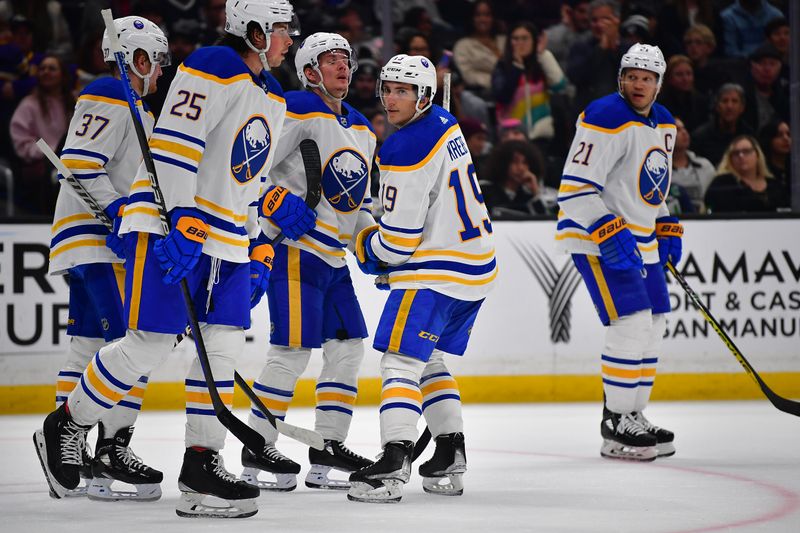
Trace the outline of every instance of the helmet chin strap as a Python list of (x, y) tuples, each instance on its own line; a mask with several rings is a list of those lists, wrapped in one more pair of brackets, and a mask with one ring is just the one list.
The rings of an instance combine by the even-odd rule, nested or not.
[(315, 65), (310, 67), (319, 75), (320, 82), (316, 84), (312, 83), (306, 76), (307, 86), (319, 89), (325, 96), (334, 100), (343, 101), (346, 97), (349, 91), (349, 82), (347, 88), (343, 96), (337, 97), (331, 94), (324, 85), (323, 78), (321, 71)]
[(151, 61), (151, 65), (150, 72), (145, 75), (141, 74), (135, 66), (129, 65), (129, 70), (131, 71), (139, 78), (143, 81), (143, 85), (141, 97), (145, 97), (149, 94), (150, 80), (154, 74), (156, 67), (156, 63)]

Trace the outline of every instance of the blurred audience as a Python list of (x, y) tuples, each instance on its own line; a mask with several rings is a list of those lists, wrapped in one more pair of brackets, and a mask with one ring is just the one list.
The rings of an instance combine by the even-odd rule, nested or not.
[(710, 160), (712, 164), (718, 165), (725, 151), (734, 137), (744, 134), (754, 134), (753, 128), (743, 120), (745, 109), (745, 92), (741, 85), (728, 83), (721, 87), (717, 92), (711, 118), (705, 123), (692, 132), (695, 152), (700, 155)]
[(561, 22), (544, 30), (547, 37), (547, 47), (553, 54), (563, 70), (567, 69), (570, 49), (580, 38), (586, 38), (590, 35), (589, 28), (589, 8), (590, 0), (564, 0), (561, 6)]
[(475, 119), (487, 129), (492, 123), (489, 114), (489, 109), (485, 100), (466, 88), (463, 80), (458, 71), (451, 72), (451, 106), (450, 111), (460, 122), (467, 118), (471, 118)]
[(686, 54), (692, 61), (694, 73), (695, 87), (701, 94), (712, 97), (719, 87), (732, 80), (729, 72), (719, 64), (719, 60), (714, 55), (716, 48), (716, 37), (710, 28), (703, 24), (697, 24), (688, 28), (683, 36), (683, 43), (686, 50)]
[(487, 168), (489, 182), (482, 185), (485, 202), (492, 216), (501, 217), (523, 217), (533, 215), (554, 215), (557, 210), (557, 191), (544, 185), (544, 163), (542, 155), (536, 146), (526, 141), (509, 141), (498, 144), (491, 153)]
[(493, 146), (489, 140), (489, 133), (486, 125), (475, 119), (471, 118), (465, 118), (458, 121), (474, 165), (479, 175), (485, 171), (485, 164)]
[(475, 89), (481, 96), (487, 96), (491, 94), (492, 74), (496, 64), (500, 58), (505, 44), (505, 36), (499, 32), (493, 13), (491, 1), (479, 0), (473, 5), (472, 16), (468, 22), (467, 35), (456, 42), (453, 50), (455, 64), (463, 77), (466, 86), (471, 89)]
[[(704, 200), (705, 192), (715, 176), (715, 168), (708, 159), (699, 156), (689, 149), (691, 144), (691, 138), (690, 134), (681, 118), (677, 117), (675, 119), (677, 130), (673, 153), (673, 161), (671, 183), (684, 189), (693, 207), (689, 208), (683, 203), (682, 194), (673, 195), (681, 198), (681, 212), (705, 212)], [(678, 214), (672, 209), (673, 214)]]
[(765, 0), (733, 0), (735, 1), (721, 12), (721, 18), (725, 52), (727, 56), (747, 58), (764, 40), (765, 28), (770, 21), (776, 18), (782, 17), (782, 12)]
[(764, 155), (756, 140), (751, 135), (740, 135), (733, 140), (726, 151), (718, 168), (717, 175), (710, 185), (705, 196), (705, 203), (709, 213), (738, 212), (773, 212), (780, 208), (789, 206), (785, 187), (773, 178), (767, 167)]
[(789, 189), (791, 184), (790, 175), (791, 165), (790, 161), (791, 149), (791, 138), (790, 127), (787, 121), (774, 118), (760, 129), (758, 136), (759, 144), (763, 151), (768, 169), (775, 179)]
[(746, 94), (743, 120), (757, 131), (775, 116), (784, 120), (789, 120), (789, 102), (788, 85), (781, 83), (780, 74), (782, 65), (780, 52), (772, 45), (766, 42), (751, 54), (749, 63), (750, 67), (749, 72), (742, 84)]
[(688, 130), (693, 130), (705, 122), (709, 114), (709, 102), (707, 97), (696, 90), (694, 86), (694, 74), (691, 60), (686, 55), (673, 55), (668, 61), (663, 86), (658, 97), (659, 102), (667, 108), (673, 116), (685, 117), (685, 123)]

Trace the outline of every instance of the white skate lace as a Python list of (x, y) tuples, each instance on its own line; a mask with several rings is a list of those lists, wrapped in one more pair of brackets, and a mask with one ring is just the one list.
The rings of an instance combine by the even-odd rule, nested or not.
[(130, 469), (139, 470), (143, 470), (147, 467), (136, 454), (132, 450), (130, 447), (125, 447), (117, 446), (117, 452), (118, 458), (122, 461), (124, 465)]
[(644, 428), (649, 432), (657, 432), (660, 428), (654, 425), (644, 416), (642, 412), (637, 412), (635, 418), (635, 420)]
[(231, 483), (235, 483), (237, 480), (237, 478), (227, 471), (224, 466), (224, 461), (222, 457), (217, 454), (212, 460), (212, 464), (214, 465), (213, 474), (226, 482)]
[(269, 458), (275, 460), (290, 460), (280, 452), (273, 445), (269, 445), (269, 444), (264, 447), (263, 454)]
[(332, 443), (331, 446), (332, 451), (334, 447), (338, 447), (339, 452), (344, 455), (352, 459), (363, 460), (364, 458), (351, 450), (344, 445), (342, 442), (336, 444)]
[(64, 426), (64, 431), (60, 437), (61, 458), (63, 464), (67, 464), (79, 466), (83, 466), (83, 454), (86, 448), (86, 443), (85, 439), (86, 433), (85, 429), (71, 421), (67, 421)]
[(619, 425), (617, 429), (617, 433), (627, 433), (633, 435), (640, 435), (649, 433), (642, 424), (640, 424), (632, 414), (625, 414), (620, 417)]

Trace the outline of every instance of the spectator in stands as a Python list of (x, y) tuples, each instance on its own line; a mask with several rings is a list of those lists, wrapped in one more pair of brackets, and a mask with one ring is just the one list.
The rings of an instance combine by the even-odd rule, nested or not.
[(492, 78), (492, 88), (496, 103), (497, 121), (509, 118), (521, 119), (529, 139), (549, 140), (553, 138), (555, 132), (550, 108), (550, 93), (562, 92), (566, 87), (566, 79), (554, 56), (546, 47), (546, 36), (538, 31), (530, 22), (519, 22), (511, 28), (503, 57), (496, 65)]
[(719, 65), (719, 61), (713, 56), (716, 49), (716, 38), (710, 28), (703, 24), (697, 24), (690, 27), (683, 35), (683, 42), (687, 55), (693, 62), (695, 89), (710, 98), (714, 95), (720, 86), (732, 80), (729, 73)]
[(502, 53), (505, 43), (505, 36), (497, 32), (497, 25), (493, 15), (491, 2), (487, 0), (479, 0), (474, 4), (471, 18), (468, 23), (467, 34), (456, 42), (453, 50), (455, 64), (463, 77), (466, 86), (477, 91), (481, 96), (488, 96), (491, 92), (492, 73)]
[(765, 43), (750, 54), (749, 72), (742, 84), (746, 92), (744, 120), (757, 131), (775, 116), (784, 120), (789, 120), (789, 99), (788, 86), (781, 83), (780, 74), (782, 66), (780, 53), (771, 43)]
[[(172, 23), (168, 33), (169, 37), (169, 48), (171, 59), (171, 65), (162, 68), (162, 74), (159, 80), (163, 87), (169, 88), (176, 74), (178, 66), (198, 47), (203, 28), (200, 22), (194, 19), (179, 19)], [(145, 99), (156, 117), (160, 116), (162, 108), (169, 91), (165, 90), (146, 95)]]
[(669, 58), (663, 86), (658, 97), (659, 102), (663, 105), (675, 116), (685, 117), (686, 128), (693, 130), (708, 120), (709, 114), (709, 102), (707, 97), (701, 94), (695, 89), (693, 69), (691, 61), (687, 56), (678, 54)]
[(111, 74), (107, 65), (104, 60), (101, 46), (102, 32), (90, 35), (85, 35), (78, 50), (78, 61), (76, 75), (76, 90), (79, 94), (82, 89), (96, 79), (102, 77), (110, 76)]
[(223, 33), (226, 20), (225, 10), (226, 0), (204, 0), (203, 15), (204, 28), (200, 38), (201, 45), (206, 46), (215, 44)]
[(432, 56), (432, 51), (428, 39), (423, 33), (416, 29), (405, 27), (399, 30), (395, 36), (395, 49), (397, 54), (422, 55), (432, 60), (436, 60)]
[(717, 15), (714, 9), (715, 0), (678, 0), (664, 2), (658, 15), (659, 27), (663, 33), (669, 32), (671, 36), (678, 37), (685, 36), (688, 29), (694, 25), (702, 25), (709, 29), (712, 36), (717, 24)]
[(557, 210), (557, 190), (544, 186), (544, 164), (542, 155), (535, 145), (526, 141), (509, 141), (497, 145), (492, 152), (488, 164), (488, 173), (489, 183), (482, 184), (485, 201), (490, 213), (493, 217), (519, 218), (534, 215), (553, 215)]
[(450, 111), (460, 122), (464, 119), (469, 118), (475, 119), (487, 128), (492, 123), (490, 119), (488, 106), (484, 100), (465, 87), (464, 82), (458, 71), (451, 72), (451, 106)]
[(51, 179), (52, 171), (48, 161), (35, 144), (39, 138), (43, 138), (54, 151), (58, 151), (63, 142), (75, 102), (69, 73), (61, 60), (54, 56), (45, 56), (39, 66), (37, 74), (38, 84), (31, 94), (22, 99), (11, 120), (10, 132), (15, 152), (19, 160), (15, 174), (16, 188), (19, 206), (33, 214), (52, 214), (59, 185)]
[(680, 187), (685, 191), (693, 207), (689, 209), (683, 204), (681, 208), (682, 212), (705, 212), (704, 198), (706, 190), (714, 178), (716, 172), (714, 167), (708, 159), (699, 156), (689, 149), (691, 144), (691, 137), (684, 123), (681, 118), (675, 117), (677, 131), (674, 145), (671, 183)]
[(761, 128), (758, 137), (760, 146), (765, 156), (765, 160), (769, 171), (777, 181), (784, 185), (788, 190), (791, 186), (790, 173), (791, 166), (790, 162), (791, 142), (791, 136), (789, 124), (786, 121), (774, 118)]
[(750, 135), (740, 135), (735, 138), (727, 149), (719, 166), (717, 176), (712, 182), (705, 195), (706, 205), (710, 213), (733, 212), (771, 212), (788, 205), (788, 196), (784, 187), (769, 173), (763, 153), (756, 140)]
[(741, 85), (730, 83), (726, 83), (717, 92), (711, 118), (705, 123), (692, 132), (695, 152), (701, 156), (710, 160), (712, 164), (718, 165), (725, 151), (734, 137), (744, 134), (753, 134), (753, 128), (742, 119), (745, 111), (745, 92)]
[(773, 6), (766, 0), (735, 0), (732, 5), (723, 10), (721, 15), (725, 54), (729, 56), (746, 58), (764, 41), (765, 29), (768, 23), (772, 20), (783, 16), (780, 10)]
[(781, 55), (782, 66), (781, 70), (780, 79), (782, 83), (788, 86), (790, 79), (789, 69), (790, 63), (790, 27), (787, 19), (782, 17), (774, 19), (767, 24), (765, 31), (767, 41), (775, 47)]
[(377, 103), (376, 90), (377, 79), (379, 72), (378, 64), (373, 59), (359, 59), (358, 68), (354, 74), (348, 94), (345, 101), (358, 110), (374, 107)]
[(576, 88), (574, 106), (575, 116), (586, 107), (588, 103), (600, 97), (617, 91), (617, 74), (621, 58), (624, 51), (621, 47), (619, 30), (620, 22), (620, 10), (618, 2), (614, 0), (593, 0), (590, 5), (590, 27), (591, 37), (577, 41), (570, 50), (566, 76)]
[(69, 57), (73, 51), (72, 41), (68, 25), (62, 11), (62, 2), (51, 0), (0, 0), (0, 17), (11, 19), (16, 16), (30, 21), (29, 26), (32, 33), (33, 50), (41, 53), (46, 52), (63, 57)]
[(561, 22), (546, 29), (547, 41), (547, 47), (553, 54), (563, 70), (567, 69), (570, 49), (577, 40), (589, 37), (589, 0), (564, 0), (561, 4)]
[(522, 123), (519, 119), (509, 118), (499, 122), (498, 127), (498, 143), (502, 143), (513, 140), (524, 141), (526, 140), (526, 135)]
[(619, 27), (620, 39), (620, 47), (625, 50), (629, 49), (633, 45), (639, 43), (649, 43), (654, 41), (650, 29), (650, 22), (646, 16), (638, 14), (630, 15)]
[(473, 118), (465, 118), (458, 121), (473, 162), (475, 168), (480, 176), (483, 169), (493, 146), (489, 140), (489, 133), (486, 125)]

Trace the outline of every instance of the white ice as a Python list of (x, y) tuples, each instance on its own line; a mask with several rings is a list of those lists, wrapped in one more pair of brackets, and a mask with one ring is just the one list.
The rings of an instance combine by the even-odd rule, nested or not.
[[(177, 481), (183, 449), (183, 414), (178, 412), (143, 412), (133, 440), (134, 449), (147, 463), (164, 471), (163, 498), (155, 503), (101, 503), (78, 499), (51, 500), (30, 437), (44, 416), (0, 416), (0, 529), (4, 532), (158, 532), (233, 531), (237, 533), (275, 531), (373, 532), (448, 531), (463, 533), (485, 531), (600, 532), (688, 532), (737, 531), (800, 532), (800, 420), (763, 402), (655, 403), (646, 411), (651, 421), (675, 431), (677, 455), (645, 464), (624, 463), (600, 458), (599, 404), (466, 405), (465, 410), (468, 468), (463, 497), (425, 495), (415, 471), (399, 505), (372, 505), (346, 501), (345, 493), (308, 490), (301, 483), (307, 468), (307, 449), (282, 437), (278, 448), (304, 465), (296, 492), (279, 494), (265, 493), (259, 500), (259, 514), (244, 520), (192, 520), (176, 517), (174, 510), (179, 495)], [(357, 408), (348, 444), (356, 451), (372, 457), (378, 450), (377, 408)], [(240, 447), (230, 436), (223, 454), (230, 470), (238, 473)], [(288, 421), (313, 428), (313, 409), (292, 409)]]

